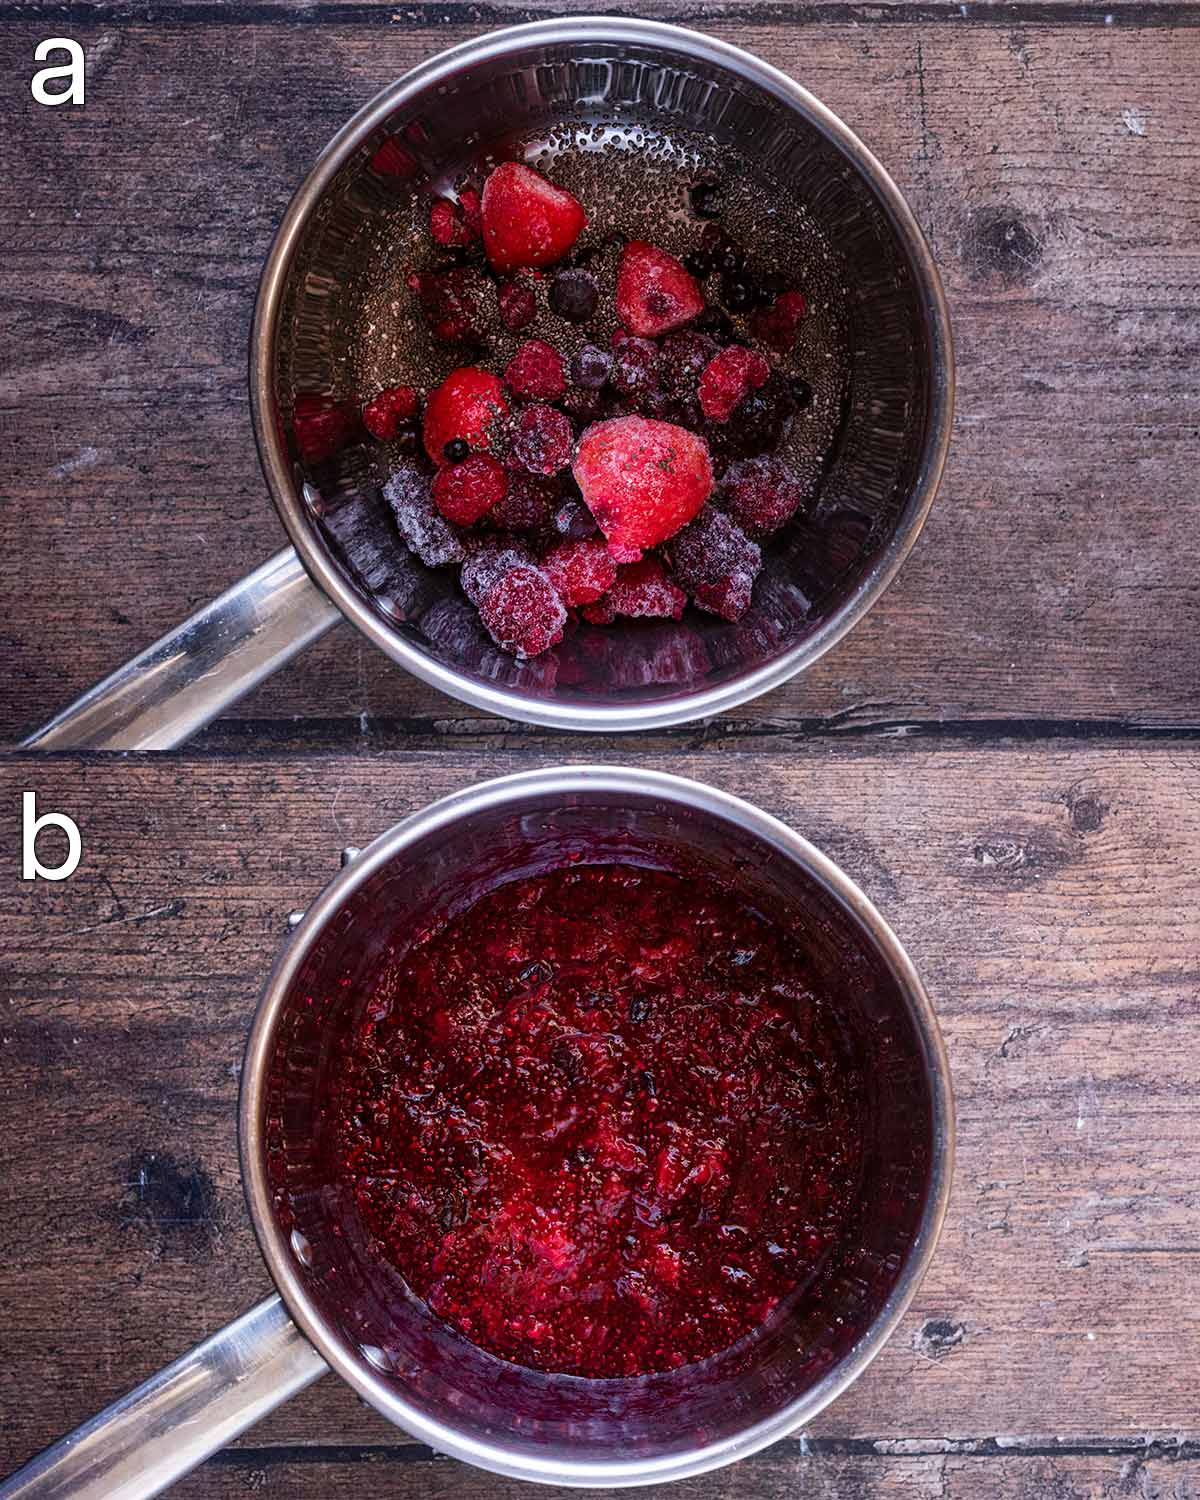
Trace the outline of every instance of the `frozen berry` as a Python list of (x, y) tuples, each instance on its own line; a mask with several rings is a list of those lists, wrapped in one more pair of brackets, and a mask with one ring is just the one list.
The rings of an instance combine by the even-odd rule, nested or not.
[(473, 188), (463, 188), (459, 194), (459, 204), (464, 222), (473, 240), (481, 236), (482, 226), (482, 208), (480, 192)]
[(597, 305), (599, 293), (595, 278), (586, 270), (577, 268), (559, 271), (552, 282), (548, 299), (551, 310), (558, 316), (575, 323), (583, 323), (592, 317)]
[(462, 210), (458, 204), (448, 199), (436, 199), (430, 206), (430, 231), (435, 243), (444, 248), (453, 248), (467, 246), (474, 237), (465, 220)]
[(331, 397), (301, 394), (295, 397), (293, 409), (293, 428), (297, 450), (306, 463), (318, 463), (328, 458), (345, 446), (355, 431), (356, 419), (346, 404)]
[(713, 479), (709, 451), (703, 439), (680, 426), (628, 415), (592, 426), (580, 441), (573, 472), (584, 499), (619, 561), (632, 561), (647, 549), (667, 539), (695, 516), (711, 492)]
[(457, 525), (471, 526), (504, 499), (508, 486), (508, 477), (502, 464), (492, 454), (475, 454), (457, 463), (440, 469), (433, 480), (432, 495), (436, 506), (446, 518)]
[(595, 602), (611, 588), (617, 578), (617, 566), (601, 538), (561, 542), (543, 557), (542, 566), (564, 603), (572, 607)]
[(724, 276), (721, 285), (721, 300), (728, 310), (735, 313), (743, 313), (759, 306), (764, 298), (757, 283), (744, 270)]
[(639, 336), (656, 336), (683, 324), (703, 311), (706, 301), (702, 289), (679, 260), (646, 241), (631, 241), (625, 246), (618, 274), (616, 301), (618, 315), (626, 327)]
[(644, 393), (657, 381), (658, 347), (648, 339), (638, 337), (626, 336), (614, 345), (610, 375), (611, 384), (617, 392), (628, 399), (635, 400)]
[(428, 566), (434, 567), (461, 560), (465, 554), (462, 543), (433, 501), (430, 476), (414, 463), (406, 463), (397, 468), (384, 486), (383, 493), (391, 508), (399, 533), (410, 550)]
[(731, 622), (740, 619), (750, 606), (753, 585), (762, 565), (760, 549), (730, 517), (706, 505), (695, 519), (669, 542), (666, 551), (668, 565), (676, 582), (684, 587), (699, 607)]
[(610, 353), (590, 343), (584, 345), (571, 361), (570, 376), (574, 384), (588, 390), (597, 390), (603, 387), (609, 379), (613, 361)]
[(575, 541), (595, 536), (598, 529), (594, 518), (581, 500), (572, 497), (565, 500), (552, 515), (551, 521), (554, 532), (565, 539)]
[(536, 560), (528, 547), (511, 539), (487, 538), (473, 544), (463, 563), (460, 575), (460, 585), (467, 598), (477, 606), (505, 573), (518, 566), (535, 566)]
[(455, 466), (467, 459), (470, 453), (470, 446), (463, 438), (455, 438), (443, 444), (443, 456), (447, 463)]
[(550, 528), (555, 507), (561, 498), (557, 483), (552, 479), (516, 470), (509, 472), (507, 493), (486, 515), (487, 524), (498, 529), (525, 533), (542, 531)]
[(519, 464), (533, 474), (550, 475), (558, 472), (570, 462), (573, 437), (570, 421), (564, 414), (549, 406), (539, 403), (523, 408), (512, 429), (512, 455)]
[(722, 453), (730, 458), (754, 456), (776, 448), (796, 407), (782, 376), (772, 374), (764, 385), (750, 391), (737, 407), (733, 419), (715, 430), (720, 434)]
[(813, 398), (813, 391), (808, 382), (799, 376), (794, 376), (789, 383), (789, 390), (797, 410), (805, 410), (810, 406)]
[(406, 279), (409, 288), (417, 298), (431, 330), (437, 338), (447, 342), (478, 341), (484, 337), (493, 320), (495, 291), (489, 279), (478, 270), (468, 267), (453, 267), (439, 272), (411, 272)]
[(686, 593), (668, 578), (661, 562), (656, 557), (647, 557), (618, 569), (616, 580), (610, 590), (596, 603), (582, 606), (582, 615), (592, 623), (608, 624), (618, 617), (681, 619), (687, 600)]
[(533, 289), (525, 283), (517, 280), (510, 280), (501, 285), (498, 296), (500, 317), (506, 328), (515, 333), (533, 321), (537, 308), (536, 299)]
[(700, 375), (718, 350), (718, 345), (710, 338), (689, 328), (667, 335), (660, 348), (658, 366), (660, 374), (672, 396), (679, 401), (686, 401), (695, 397)]
[(406, 385), (396, 385), (383, 389), (364, 407), (362, 415), (363, 424), (371, 435), (381, 441), (393, 440), (398, 437), (402, 428), (412, 421), (416, 414), (418, 403), (417, 394), (413, 387)]
[(750, 537), (764, 537), (776, 531), (793, 516), (805, 498), (805, 489), (797, 477), (779, 458), (762, 456), (736, 463), (725, 473), (715, 502), (733, 517)]
[(721, 182), (713, 178), (705, 178), (693, 184), (689, 194), (692, 211), (700, 218), (708, 220), (718, 219), (724, 211), (726, 200), (726, 190)]
[(481, 620), (497, 645), (521, 659), (535, 656), (562, 641), (567, 611), (545, 572), (536, 566), (518, 565), (507, 570), (482, 598), (478, 606)]
[(695, 331), (704, 333), (720, 344), (734, 342), (738, 335), (733, 321), (725, 311), (715, 303), (709, 305), (692, 326)]
[(758, 339), (777, 352), (787, 354), (794, 348), (799, 328), (807, 307), (806, 299), (802, 293), (793, 290), (782, 292), (769, 306), (760, 308), (752, 317), (750, 323), (751, 333)]
[(716, 422), (727, 422), (735, 409), (750, 391), (765, 384), (770, 374), (770, 366), (762, 355), (735, 344), (720, 351), (707, 365), (700, 378), (698, 386), (699, 401), (706, 417)]
[(513, 394), (521, 398), (553, 401), (562, 396), (566, 387), (563, 357), (551, 346), (542, 340), (532, 339), (522, 344), (509, 362), (504, 372), (504, 379)]
[(503, 274), (524, 267), (545, 267), (562, 258), (572, 247), (588, 221), (582, 207), (573, 195), (549, 182), (542, 175), (520, 162), (503, 162), (486, 178), (482, 198), (482, 232), (488, 258), (495, 269)]
[(446, 445), (456, 439), (465, 442), (470, 450), (497, 452), (502, 448), (509, 409), (499, 380), (494, 374), (473, 365), (454, 370), (428, 398), (424, 419), (424, 442), (430, 458), (437, 464), (460, 461), (446, 454)]

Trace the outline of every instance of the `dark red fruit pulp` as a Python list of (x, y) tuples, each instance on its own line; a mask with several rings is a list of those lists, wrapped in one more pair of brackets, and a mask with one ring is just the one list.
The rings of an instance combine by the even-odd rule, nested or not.
[(434, 1312), (479, 1346), (521, 1366), (591, 1377), (622, 1377), (671, 1369), (722, 1351), (755, 1328), (799, 1285), (811, 1286), (849, 1231), (857, 1196), (863, 1129), (862, 1083), (831, 1001), (815, 993), (794, 937), (747, 909), (717, 880), (622, 865), (592, 865), (512, 880), (436, 929), (381, 975), (332, 1071), (322, 1135), (323, 1173), (362, 1215), (370, 1252), (397, 1270)]

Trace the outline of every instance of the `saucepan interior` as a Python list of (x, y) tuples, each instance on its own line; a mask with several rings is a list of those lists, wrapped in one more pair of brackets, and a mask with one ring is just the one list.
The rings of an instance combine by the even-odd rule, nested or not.
[[(517, 27), (445, 53), (384, 92), (335, 138), (290, 209), (264, 273), (252, 353), (252, 394), (263, 462), (281, 515), (309, 570), (367, 636), (418, 676), (467, 701), (516, 718), (580, 729), (629, 729), (685, 720), (744, 701), (812, 662), (851, 626), (889, 581), (919, 530), (941, 474), (950, 416), (950, 334), (936, 271), (912, 215), (878, 163), (838, 120), (791, 80), (736, 49), (678, 28), (603, 17)], [(619, 175), (622, 152), (678, 151), (680, 203), (696, 173), (711, 172), (787, 204), (826, 250), (822, 297), (836, 309), (845, 366), (820, 473), (804, 515), (771, 544), (750, 614), (734, 624), (689, 609), (683, 620), (578, 628), (552, 651), (523, 663), (493, 647), (448, 571), (426, 569), (402, 548), (379, 489), (386, 472), (366, 439), (319, 464), (300, 461), (291, 424), (297, 396), (358, 400), (390, 314), (379, 294), (381, 246), (397, 257), (393, 225), (489, 152), (533, 154), (574, 126), (605, 146)], [(450, 365), (478, 357), (465, 347), (448, 357)], [(415, 171), (396, 176), (397, 152)], [(396, 265), (396, 300), (407, 295)]]
[[(500, 1472), (563, 1483), (623, 1485), (696, 1473), (760, 1447), (820, 1409), (866, 1364), (901, 1313), (928, 1259), (944, 1207), (951, 1135), (948, 1083), (935, 1025), (920, 984), (894, 938), (863, 896), (813, 848), (767, 815), (694, 783), (640, 773), (574, 769), (505, 779), (438, 805), (371, 846), (319, 899), (270, 983), (251, 1038), (242, 1115), (243, 1157), (251, 1207), (265, 1255), (294, 1315), (342, 1375), (389, 1417), (435, 1446)], [(410, 936), (502, 881), (580, 861), (636, 863), (682, 872), (712, 873), (733, 884), (740, 898), (784, 925), (847, 1003), (841, 1023), (866, 1062), (867, 1144), (856, 1218), (819, 1297), (798, 1290), (760, 1329), (720, 1355), (670, 1373), (609, 1381), (544, 1375), (498, 1360), (438, 1321), (398, 1278), (382, 1280), (353, 1203), (326, 1182), (318, 1166), (325, 1067), (356, 1021), (372, 972)]]

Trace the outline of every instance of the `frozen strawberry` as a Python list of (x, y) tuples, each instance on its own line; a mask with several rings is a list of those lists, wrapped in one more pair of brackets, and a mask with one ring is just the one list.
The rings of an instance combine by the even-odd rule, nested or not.
[(362, 417), (363, 423), (369, 433), (380, 441), (394, 440), (405, 426), (412, 421), (417, 412), (418, 398), (414, 387), (406, 385), (395, 385), (380, 391), (363, 409)]
[(760, 456), (734, 463), (723, 476), (716, 501), (720, 508), (730, 514), (749, 537), (764, 537), (776, 531), (792, 517), (805, 499), (805, 487), (793, 471), (776, 457)]
[(331, 397), (301, 394), (295, 397), (293, 409), (293, 428), (297, 450), (306, 463), (318, 463), (328, 458), (345, 446), (356, 430), (356, 418), (347, 405)]
[(528, 406), (519, 414), (513, 426), (511, 449), (513, 459), (523, 468), (534, 474), (553, 475), (570, 463), (573, 437), (570, 421), (563, 413), (541, 403)]
[(447, 342), (476, 342), (482, 339), (494, 322), (495, 290), (489, 279), (478, 270), (468, 267), (453, 267), (439, 272), (411, 272), (406, 279), (407, 285), (419, 301), (423, 313), (435, 337)]
[(636, 335), (653, 337), (680, 326), (701, 313), (705, 306), (705, 297), (700, 285), (677, 259), (646, 241), (631, 241), (625, 247), (618, 275), (616, 300), (618, 315), (626, 327)]
[(497, 645), (521, 659), (536, 656), (562, 640), (567, 612), (545, 572), (536, 566), (518, 565), (507, 570), (482, 598), (479, 605), (480, 618)]
[(373, 171), (382, 176), (405, 180), (415, 175), (418, 165), (416, 158), (411, 151), (394, 139), (387, 139), (377, 149), (371, 159), (370, 166)]
[(707, 505), (695, 519), (669, 542), (666, 551), (667, 562), (674, 580), (684, 588), (700, 608), (730, 621), (740, 620), (750, 606), (753, 586), (762, 564), (760, 549), (729, 516)]
[(383, 493), (391, 508), (401, 537), (412, 552), (428, 566), (435, 567), (462, 560), (465, 550), (458, 536), (434, 504), (431, 489), (431, 476), (414, 463), (405, 463), (398, 467), (384, 486)]
[(764, 385), (770, 376), (770, 366), (762, 355), (741, 346), (733, 345), (720, 351), (705, 367), (698, 384), (698, 396), (704, 415), (713, 421), (727, 422), (740, 402), (753, 390)]
[(571, 607), (595, 602), (613, 586), (617, 577), (617, 566), (601, 538), (561, 542), (546, 554), (542, 562), (543, 568), (564, 603)]
[(460, 205), (448, 199), (435, 199), (430, 208), (430, 232), (435, 242), (444, 248), (464, 247), (472, 242), (474, 236), (466, 222)]
[(791, 352), (795, 344), (799, 328), (807, 307), (806, 298), (799, 291), (784, 291), (769, 306), (758, 309), (751, 315), (750, 328), (754, 336), (777, 352), (785, 354)]
[(524, 544), (509, 538), (486, 538), (473, 543), (460, 572), (460, 584), (466, 597), (477, 606), (505, 573), (518, 566), (536, 566), (536, 560), (531, 550)]
[(504, 380), (514, 395), (524, 399), (553, 401), (561, 397), (567, 388), (563, 358), (552, 346), (542, 340), (530, 339), (520, 346), (504, 370)]
[(492, 454), (473, 454), (461, 463), (440, 468), (432, 483), (432, 496), (437, 507), (446, 518), (457, 525), (471, 526), (504, 499), (508, 486), (508, 476), (502, 464)]
[(543, 531), (552, 525), (553, 512), (560, 499), (559, 486), (554, 479), (532, 474), (519, 470), (511, 470), (508, 474), (508, 493), (487, 513), (486, 524), (499, 530), (524, 533)]
[(572, 247), (588, 221), (582, 207), (572, 194), (554, 185), (532, 168), (517, 162), (503, 162), (487, 177), (482, 194), (482, 233), (487, 256), (495, 269), (503, 274), (525, 267), (545, 267), (562, 258)]
[(596, 603), (583, 605), (581, 612), (590, 623), (610, 624), (618, 617), (669, 618), (677, 620), (682, 616), (687, 600), (686, 593), (668, 578), (661, 562), (654, 556), (618, 568), (616, 581), (608, 592)]
[[(454, 370), (428, 398), (424, 418), (424, 443), (430, 458), (438, 465), (465, 459), (471, 450), (497, 453), (503, 448), (509, 411), (499, 379), (494, 374), (474, 366), (465, 366)], [(446, 453), (447, 444), (465, 444), (467, 451)]]
[(508, 330), (515, 332), (526, 326), (534, 319), (537, 309), (536, 297), (533, 290), (527, 283), (517, 280), (510, 280), (501, 285), (498, 296), (500, 319)]
[(591, 426), (580, 441), (573, 472), (584, 499), (608, 541), (611, 553), (620, 561), (635, 561), (643, 550), (665, 541), (695, 516), (712, 491), (713, 477), (708, 447), (702, 438), (674, 424), (627, 415)]

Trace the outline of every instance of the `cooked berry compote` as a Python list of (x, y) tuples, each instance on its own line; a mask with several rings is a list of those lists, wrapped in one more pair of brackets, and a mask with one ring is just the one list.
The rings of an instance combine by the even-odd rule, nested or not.
[(495, 1356), (534, 1369), (603, 1379), (670, 1370), (724, 1350), (759, 1326), (793, 1292), (819, 1290), (820, 1279), (853, 1230), (862, 1155), (863, 1079), (832, 999), (817, 993), (794, 936), (751, 910), (715, 878), (626, 865), (582, 865), (504, 883), (419, 938), (373, 985), (323, 1087), (321, 1173), (363, 1221), (368, 1254), (397, 1272), (439, 1317)]
[(519, 658), (537, 657), (582, 628), (638, 619), (679, 620), (688, 608), (734, 623), (747, 616), (767, 549), (813, 501), (840, 419), (848, 372), (848, 342), (834, 259), (802, 207), (728, 163), (711, 166), (712, 145), (608, 128), (564, 126), (548, 141), (507, 144), (513, 156), (485, 155), (450, 175), (396, 142), (371, 169), (397, 203), (366, 258), (373, 269), (361, 299), (349, 398), (297, 396), (292, 423), (300, 455), (317, 464), (351, 441), (374, 444), (378, 478), (394, 521), (397, 542), (430, 568), (458, 569), (462, 592), (495, 645)]

